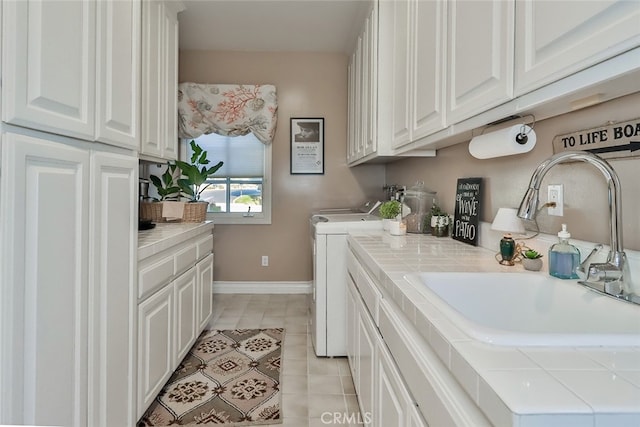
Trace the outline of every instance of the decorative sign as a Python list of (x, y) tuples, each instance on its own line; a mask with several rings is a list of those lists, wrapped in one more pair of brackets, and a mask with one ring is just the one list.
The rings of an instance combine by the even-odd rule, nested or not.
[(554, 154), (571, 150), (587, 151), (601, 156), (605, 158), (638, 157), (640, 154), (640, 118), (624, 122), (612, 123), (602, 127), (594, 128), (563, 135), (556, 136), (553, 141), (553, 148)]
[(478, 242), (478, 224), (481, 205), (481, 200), (482, 178), (462, 178), (457, 180), (457, 185), (454, 218), (452, 238), (456, 240), (477, 246)]
[(290, 174), (324, 174), (324, 118), (290, 118), (291, 157)]

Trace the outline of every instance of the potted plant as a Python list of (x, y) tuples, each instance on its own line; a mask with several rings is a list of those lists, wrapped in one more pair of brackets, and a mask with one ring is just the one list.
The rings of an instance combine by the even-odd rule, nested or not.
[(207, 158), (207, 151), (203, 150), (193, 139), (190, 143), (192, 151), (192, 155), (189, 163), (177, 160), (175, 163), (180, 170), (183, 177), (177, 180), (181, 195), (189, 200), (185, 207), (185, 212), (182, 219), (187, 222), (200, 222), (204, 220), (206, 213), (208, 202), (200, 201), (201, 194), (205, 190), (212, 184), (206, 183), (207, 179), (217, 172), (223, 165), (222, 160), (213, 166), (209, 167), (210, 162)]
[(151, 201), (141, 200), (139, 217), (144, 220), (149, 220), (152, 222), (163, 222), (164, 220), (162, 213), (164, 201), (173, 200), (179, 200), (180, 196), (181, 190), (176, 181), (180, 175), (180, 171), (174, 163), (167, 162), (167, 168), (161, 176), (151, 175), (150, 180), (157, 190), (158, 197), (149, 198)]
[(383, 230), (389, 230), (391, 220), (396, 219), (400, 215), (402, 207), (400, 202), (396, 200), (391, 200), (385, 202), (381, 204), (379, 211), (380, 215), (383, 219)]
[(432, 235), (439, 237), (446, 237), (448, 234), (449, 226), (451, 222), (451, 216), (447, 213), (441, 210), (441, 208), (435, 203), (434, 203), (430, 213), (430, 226)]
[(525, 269), (531, 271), (537, 271), (541, 270), (542, 266), (542, 261), (541, 259), (543, 255), (538, 252), (534, 250), (529, 248), (525, 248), (526, 250), (521, 251), (522, 257), (522, 263)]
[(163, 174), (159, 177), (151, 174), (150, 179), (152, 183), (156, 188), (159, 198), (160, 199), (154, 198), (155, 201), (174, 200), (179, 200), (181, 190), (177, 183), (177, 180), (179, 176), (179, 171), (176, 164), (167, 162), (167, 168)]

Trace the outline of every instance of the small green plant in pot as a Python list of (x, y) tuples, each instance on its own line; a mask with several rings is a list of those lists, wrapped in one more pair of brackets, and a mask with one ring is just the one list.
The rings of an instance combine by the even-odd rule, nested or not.
[(397, 217), (401, 212), (401, 203), (396, 200), (391, 200), (383, 203), (380, 207), (380, 214), (383, 219), (393, 219)]
[(180, 169), (184, 178), (180, 178), (177, 183), (183, 196), (189, 199), (189, 202), (199, 202), (202, 192), (208, 188), (211, 184), (206, 183), (207, 179), (217, 172), (223, 165), (222, 160), (213, 166), (209, 167), (210, 162), (207, 158), (207, 151), (203, 150), (193, 139), (190, 143), (193, 153), (189, 163), (182, 161), (176, 161), (176, 164)]
[(452, 221), (451, 216), (447, 213), (442, 210), (438, 205), (434, 203), (430, 213), (430, 217), (429, 222), (430, 224), (431, 234), (437, 237), (446, 237), (449, 231), (449, 227)]
[(381, 204), (379, 209), (380, 215), (383, 219), (383, 230), (388, 231), (390, 228), (390, 222), (395, 219), (400, 215), (402, 210), (402, 206), (400, 202), (396, 200), (390, 200)]
[(542, 266), (542, 259), (541, 259), (543, 255), (538, 252), (530, 248), (526, 248), (521, 251), (522, 257), (522, 263), (525, 269), (531, 271), (537, 271), (541, 270)]

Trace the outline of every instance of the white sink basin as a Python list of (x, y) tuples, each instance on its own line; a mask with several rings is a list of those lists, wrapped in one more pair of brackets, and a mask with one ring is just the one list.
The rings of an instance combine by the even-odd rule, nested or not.
[(542, 274), (522, 273), (448, 273), (424, 273), (406, 274), (405, 279), (412, 283), (444, 314), (466, 334), (478, 340), (498, 345), (518, 346), (640, 346), (640, 306), (611, 298), (591, 291), (574, 281), (559, 280)]

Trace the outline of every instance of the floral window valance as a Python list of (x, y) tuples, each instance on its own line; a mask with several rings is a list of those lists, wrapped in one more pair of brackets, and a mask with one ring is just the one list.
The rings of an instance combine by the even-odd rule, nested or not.
[(236, 85), (214, 84), (200, 84), (187, 82), (179, 84), (178, 93), (178, 110), (179, 138), (196, 138), (204, 134), (214, 133), (226, 136), (241, 136), (252, 132), (256, 138), (265, 144), (271, 144), (276, 130), (277, 112), (277, 105), (276, 88), (272, 85)]

